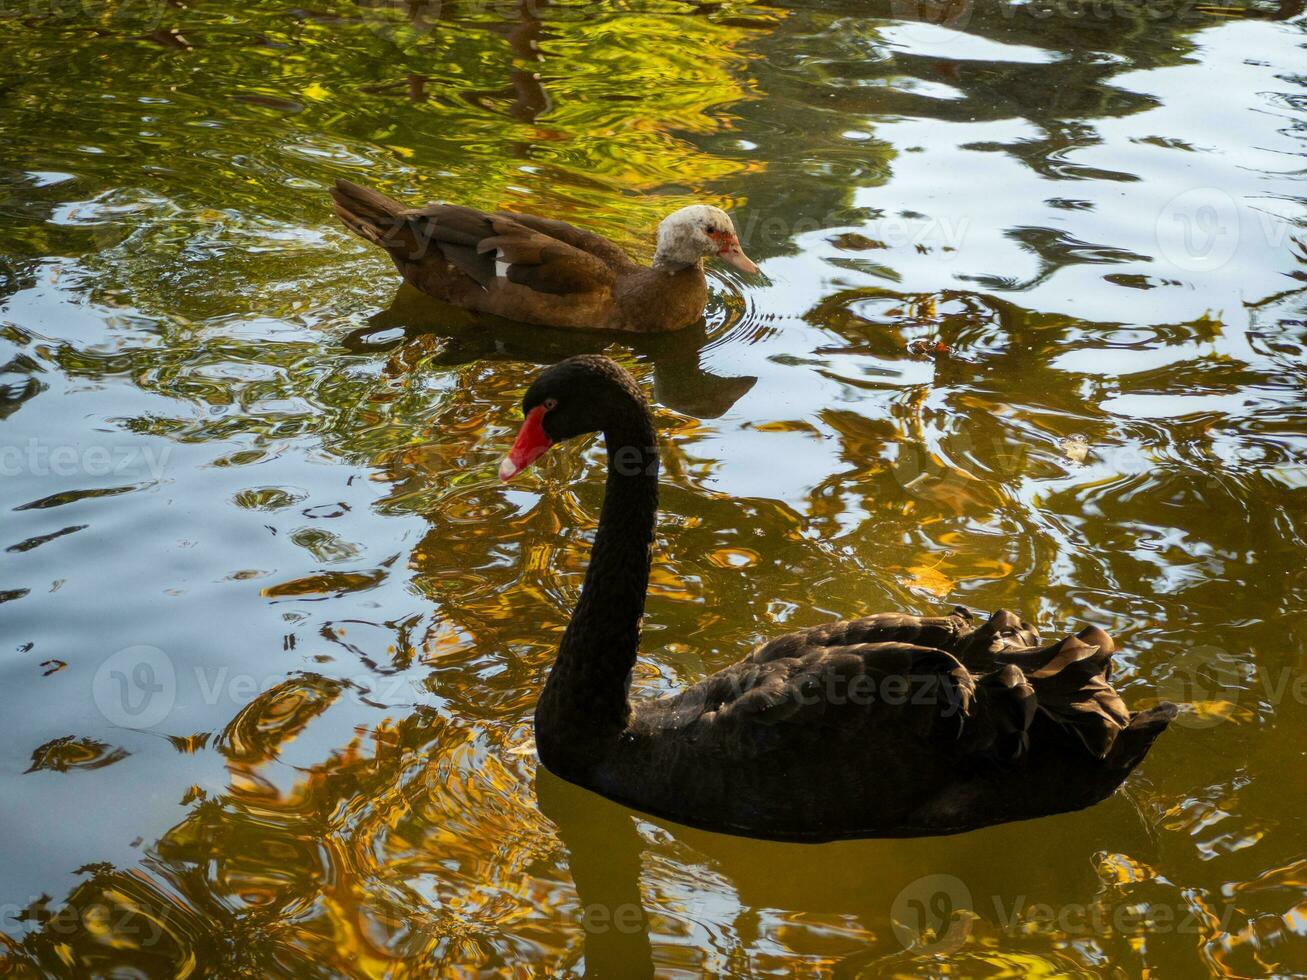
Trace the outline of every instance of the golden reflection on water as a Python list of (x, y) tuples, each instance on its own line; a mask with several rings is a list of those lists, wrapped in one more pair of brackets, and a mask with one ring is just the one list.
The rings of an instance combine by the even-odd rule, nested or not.
[[(1301, 10), (1290, 4), (1074, 19), (979, 3), (956, 18), (854, 5), (506, 2), (213, 7), (112, 2), (1, 13), (0, 99), (0, 401), (6, 518), (0, 673), (0, 975), (284, 976), (593, 975), (1286, 975), (1307, 970), (1302, 794), (1292, 777), (1303, 735), (1303, 262), (1289, 244), (1302, 225), (1291, 177), (1301, 153)], [(662, 511), (636, 694), (662, 692), (716, 670), (776, 631), (874, 610), (1014, 607), (1049, 631), (1085, 620), (1108, 627), (1125, 647), (1118, 682), (1134, 705), (1179, 698), (1191, 707), (1122, 794), (1087, 812), (941, 839), (797, 846), (728, 838), (651, 821), (537, 770), (529, 726), (536, 695), (579, 591), (602, 492), (602, 451), (594, 442), (558, 448), (522, 483), (501, 488), (494, 467), (519, 420), (518, 399), (540, 364), (606, 349), (652, 393), (663, 451)], [(704, 326), (634, 344), (477, 321), (398, 289), (387, 263), (332, 224), (323, 189), (344, 175), (404, 197), (536, 210), (585, 223), (642, 250), (663, 213), (696, 198), (730, 206), (769, 280), (747, 284), (717, 273)], [(1216, 272), (1177, 253), (1169, 203), (1189, 186), (1218, 188), (1240, 206), (1238, 246)], [(163, 716), (137, 725), (114, 680), (165, 684), (175, 682)]]

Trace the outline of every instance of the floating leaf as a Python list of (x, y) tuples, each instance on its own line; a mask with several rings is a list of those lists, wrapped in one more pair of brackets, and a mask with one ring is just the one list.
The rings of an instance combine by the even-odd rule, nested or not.
[(365, 591), (380, 585), (387, 575), (382, 569), (363, 572), (329, 572), (312, 575), (267, 587), (261, 590), (261, 595), (270, 598), (319, 596), (318, 597), (336, 596)]
[(907, 344), (907, 350), (910, 355), (921, 357), (951, 357), (954, 353), (953, 348), (941, 340), (932, 340), (928, 338), (916, 338)]
[(1077, 463), (1085, 463), (1090, 453), (1090, 446), (1088, 441), (1084, 436), (1076, 434), (1059, 440), (1059, 445), (1066, 457), (1070, 460)]
[(746, 568), (757, 564), (761, 557), (755, 552), (749, 549), (734, 547), (715, 549), (707, 555), (708, 559), (714, 565), (724, 568)]
[(1191, 701), (1184, 705), (1186, 711), (1195, 716), (1199, 721), (1206, 722), (1225, 721), (1230, 720), (1242, 723), (1254, 721), (1256, 716), (1252, 710), (1227, 700), (1219, 699)]
[(26, 772), (44, 770), (62, 772), (74, 770), (92, 770), (102, 768), (121, 760), (131, 754), (124, 749), (112, 747), (103, 742), (88, 738), (78, 738), (71, 735), (55, 739), (40, 746), (32, 753), (32, 764)]
[(905, 569), (907, 575), (900, 578), (907, 587), (922, 590), (941, 598), (950, 594), (956, 585), (956, 580), (952, 579), (940, 572), (937, 566), (912, 566)]
[(884, 249), (888, 247), (885, 242), (873, 239), (855, 232), (849, 232), (826, 239), (829, 243), (844, 251), (859, 251), (877, 249)]
[(527, 756), (535, 754), (535, 744), (534, 739), (528, 738), (522, 743), (507, 750), (507, 754), (511, 756)]

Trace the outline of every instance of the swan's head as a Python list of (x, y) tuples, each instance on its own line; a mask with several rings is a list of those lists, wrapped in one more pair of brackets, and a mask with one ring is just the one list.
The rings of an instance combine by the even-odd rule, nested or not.
[(704, 257), (715, 257), (745, 273), (757, 273), (760, 269), (743, 253), (732, 219), (721, 209), (708, 205), (692, 205), (677, 210), (665, 218), (658, 227), (657, 250), (653, 264), (655, 269), (672, 273), (695, 264)]
[(543, 371), (531, 385), (523, 398), (522, 408), (525, 419), (513, 445), (499, 467), (500, 480), (509, 481), (541, 456), (554, 444), (578, 436), (606, 429), (613, 421), (635, 413), (648, 417), (645, 399), (634, 379), (613, 360), (599, 355), (579, 355), (565, 360)]

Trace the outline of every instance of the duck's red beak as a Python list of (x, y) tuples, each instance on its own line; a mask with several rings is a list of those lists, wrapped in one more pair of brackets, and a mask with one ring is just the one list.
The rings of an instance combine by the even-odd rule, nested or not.
[(756, 264), (751, 261), (743, 251), (737, 237), (731, 234), (714, 234), (712, 236), (719, 247), (717, 254), (721, 260), (747, 274), (755, 274), (760, 271)]
[(538, 405), (529, 412), (509, 452), (502, 461), (499, 468), (499, 478), (506, 483), (526, 468), (550, 448), (552, 441), (543, 429), (542, 421), (546, 410), (543, 405)]

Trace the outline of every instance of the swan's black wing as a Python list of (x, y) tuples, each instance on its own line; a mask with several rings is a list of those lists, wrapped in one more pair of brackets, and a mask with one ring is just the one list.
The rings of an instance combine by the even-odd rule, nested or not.
[(944, 617), (876, 616), (799, 631), (758, 647), (748, 658), (671, 697), (633, 703), (628, 730), (597, 766), (591, 783), (603, 793), (654, 813), (720, 830), (784, 839), (823, 840), (854, 836), (896, 836), (948, 832), (1080, 808), (1103, 799), (1120, 785), (1176, 713), (1167, 703), (1132, 715), (1107, 680), (1112, 650), (1107, 635), (1092, 629), (1040, 648), (1034, 631), (1012, 614), (1000, 611), (978, 626), (961, 610)]
[(1010, 611), (1000, 610), (977, 627), (971, 613), (962, 607), (955, 607), (948, 615), (940, 617), (922, 617), (901, 613), (884, 613), (807, 628), (777, 638), (758, 647), (746, 660), (761, 663), (784, 657), (801, 656), (815, 649), (831, 649), (869, 643), (900, 643), (933, 648), (954, 654), (973, 670), (977, 669), (971, 662), (978, 659), (986, 662), (986, 669), (993, 666), (992, 655), (1006, 649), (1022, 649), (1038, 646), (1040, 639), (1034, 628)]
[(912, 755), (1014, 764), (1027, 755), (1033, 739), (1044, 740), (1043, 751), (1085, 753), (1101, 761), (1109, 755), (1120, 733), (1131, 726), (1133, 716), (1108, 682), (1113, 646), (1106, 633), (1092, 628), (1041, 649), (1035, 630), (1008, 611), (997, 612), (977, 628), (965, 609), (941, 617), (882, 614), (800, 630), (761, 645), (746, 659), (669, 698), (636, 703), (633, 727), (648, 734), (677, 732), (677, 737), (717, 747), (739, 757), (764, 757), (772, 752), (791, 753), (799, 744), (897, 746)]

